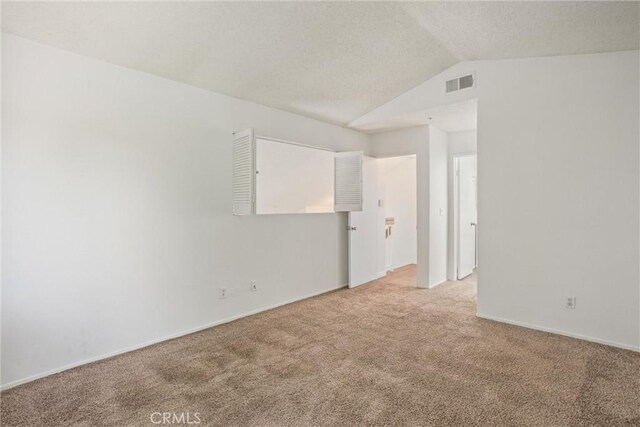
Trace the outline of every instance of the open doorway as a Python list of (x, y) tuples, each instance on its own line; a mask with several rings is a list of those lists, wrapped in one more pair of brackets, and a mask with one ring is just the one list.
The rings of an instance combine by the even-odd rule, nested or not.
[(383, 171), (385, 226), (385, 274), (400, 268), (415, 265), (417, 261), (417, 198), (416, 181), (417, 167), (415, 154), (410, 156), (391, 157), (380, 160), (384, 163)]
[(416, 155), (396, 156), (398, 157), (376, 158), (365, 156), (363, 160), (362, 177), (363, 211), (349, 212), (349, 287), (356, 287), (384, 277), (390, 272), (405, 267), (413, 267), (414, 273), (417, 260), (417, 166)]
[[(427, 125), (382, 132), (372, 136), (372, 156), (365, 159), (363, 167), (363, 212), (349, 212), (350, 235), (349, 239), (350, 271), (367, 280), (353, 280), (355, 276), (350, 276), (351, 288), (383, 276), (387, 273), (407, 265), (412, 266), (416, 285), (421, 288), (432, 288), (449, 281), (453, 281), (469, 276), (465, 274), (458, 275), (458, 257), (470, 265), (470, 273), (477, 267), (477, 214), (474, 183), (472, 202), (474, 209), (468, 222), (472, 232), (463, 229), (463, 246), (457, 244), (460, 217), (454, 217), (454, 196), (457, 183), (454, 179), (454, 159), (472, 155), (475, 160), (477, 141), (477, 103), (473, 100), (432, 110), (426, 115)], [(413, 161), (411, 184), (400, 183), (393, 189), (393, 177), (387, 176), (396, 164), (406, 164)], [(415, 213), (416, 222), (400, 222), (393, 199), (409, 192), (412, 196), (410, 203), (405, 197), (403, 206), (408, 207)], [(368, 274), (358, 274), (360, 266), (367, 266)], [(458, 245), (466, 250), (461, 254), (457, 251)], [(408, 167), (398, 167), (398, 171), (406, 172)], [(472, 170), (471, 175), (476, 182), (477, 173)], [(407, 233), (409, 223), (412, 230)], [(410, 259), (405, 255), (411, 253)], [(472, 246), (466, 245), (469, 240)]]

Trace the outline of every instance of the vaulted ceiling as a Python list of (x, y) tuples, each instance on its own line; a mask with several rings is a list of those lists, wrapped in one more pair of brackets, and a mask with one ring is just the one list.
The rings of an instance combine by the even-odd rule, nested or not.
[(542, 56), (638, 49), (640, 44), (639, 2), (330, 2), (2, 2), (2, 30), (13, 34), (116, 64), (262, 104), (343, 125), (412, 88), (458, 62), (465, 60)]

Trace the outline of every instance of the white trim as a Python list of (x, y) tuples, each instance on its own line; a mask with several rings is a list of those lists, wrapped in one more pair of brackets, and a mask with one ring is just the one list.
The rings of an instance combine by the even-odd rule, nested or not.
[(499, 322), (535, 330), (551, 333), (600, 344), (638, 352), (640, 352), (640, 347), (620, 343), (597, 338), (573, 333), (536, 325), (526, 323), (483, 314), (477, 312), (476, 317), (483, 319)]
[(220, 320), (201, 326), (153, 340), (143, 343), (98, 356), (93, 357), (69, 364), (62, 367), (32, 375), (28, 377), (0, 385), (0, 390), (3, 391), (39, 379), (87, 364), (95, 362), (140, 349), (166, 341), (184, 336), (236, 320), (296, 302), (347, 287), (347, 285), (341, 285), (307, 295), (302, 297), (290, 299), (283, 302), (264, 307)]
[(360, 284), (352, 286), (350, 284), (346, 286), (350, 289), (354, 289), (358, 287), (373, 283), (382, 278), (386, 276), (386, 273), (382, 273), (382, 276), (380, 272), (377, 272), (375, 276), (370, 279), (365, 281)]
[(428, 287), (428, 289), (432, 289), (445, 283), (449, 280), (446, 279), (445, 280), (435, 284), (430, 284)]

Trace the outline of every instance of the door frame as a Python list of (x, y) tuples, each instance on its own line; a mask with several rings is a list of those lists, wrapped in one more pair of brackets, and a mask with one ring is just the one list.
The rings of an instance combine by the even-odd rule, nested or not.
[[(451, 167), (453, 179), (453, 190), (452, 194), (453, 198), (452, 202), (453, 206), (453, 249), (450, 254), (452, 262), (452, 269), (453, 277), (449, 279), (458, 280), (459, 250), (459, 201), (459, 164), (458, 160), (462, 158), (475, 157), (477, 162), (477, 152), (462, 152), (460, 153), (456, 153), (451, 156)], [(476, 231), (476, 251), (478, 246), (477, 229)], [(478, 257), (476, 252), (476, 263)]]
[[(376, 156), (364, 155), (362, 160), (369, 158), (378, 161), (394, 158), (406, 158), (413, 157), (415, 162), (416, 171), (415, 181), (416, 189), (415, 193), (416, 209), (416, 227), (415, 231), (416, 241), (416, 287), (421, 288), (426, 288), (429, 286), (420, 286), (418, 267), (423, 269), (422, 275), (428, 279), (428, 262), (421, 261), (421, 258), (428, 258), (428, 245), (423, 245), (425, 253), (421, 256), (420, 247), (420, 235), (419, 231), (421, 210), (419, 192), (429, 189), (428, 182), (421, 189), (420, 174), (420, 154), (416, 153), (404, 153), (402, 154), (397, 154)], [(354, 288), (374, 281), (384, 277), (389, 273), (394, 271), (394, 269), (386, 270), (386, 239), (381, 240), (380, 257), (381, 255), (380, 263), (381, 269), (377, 277), (368, 282), (356, 285), (353, 285), (351, 263), (352, 259), (351, 250), (351, 233), (358, 230), (352, 230), (352, 212), (349, 212), (347, 220), (348, 260), (348, 280), (347, 287)], [(383, 194), (378, 194), (384, 205), (377, 205), (386, 211), (386, 196)], [(386, 227), (384, 225), (385, 212), (383, 216), (383, 226), (380, 231), (382, 236)], [(428, 225), (428, 210), (426, 213), (426, 222)], [(364, 208), (364, 193), (363, 195), (363, 210)], [(363, 177), (364, 175), (364, 164), (363, 166)], [(387, 184), (383, 182), (383, 187)], [(428, 233), (425, 237), (428, 239)], [(428, 167), (426, 171), (428, 174)]]

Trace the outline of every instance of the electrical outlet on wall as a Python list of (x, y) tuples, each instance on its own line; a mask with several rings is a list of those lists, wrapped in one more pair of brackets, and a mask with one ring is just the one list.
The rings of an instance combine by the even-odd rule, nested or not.
[(574, 296), (567, 296), (566, 298), (565, 307), (569, 309), (575, 309), (576, 307), (576, 297)]
[(257, 285), (255, 281), (252, 281), (250, 284), (251, 293), (252, 292), (257, 292), (258, 288), (257, 290)]
[(219, 295), (220, 299), (224, 299), (227, 298), (227, 289), (223, 287), (219, 289)]

